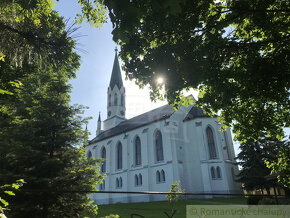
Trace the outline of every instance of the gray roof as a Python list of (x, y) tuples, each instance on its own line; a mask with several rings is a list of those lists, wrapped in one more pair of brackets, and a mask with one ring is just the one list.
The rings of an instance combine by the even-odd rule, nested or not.
[(117, 51), (116, 50), (115, 56), (112, 72), (111, 76), (110, 85), (109, 85), (111, 88), (112, 90), (116, 84), (119, 89), (123, 86), (123, 84), (121, 74), (121, 72), (118, 59)]
[(191, 120), (199, 117), (210, 117), (209, 115), (205, 114), (201, 108), (193, 106), (187, 115), (184, 119), (183, 121)]
[[(169, 105), (165, 105), (158, 108), (142, 114), (133, 118), (124, 121), (112, 128), (102, 132), (88, 143), (90, 144), (96, 142), (98, 142), (111, 137), (127, 132), (132, 130), (149, 124), (158, 121), (165, 119), (169, 117), (174, 113), (174, 109)], [(210, 116), (204, 114), (201, 108), (193, 107), (187, 115), (184, 121), (186, 120), (193, 119), (199, 117), (208, 117)]]

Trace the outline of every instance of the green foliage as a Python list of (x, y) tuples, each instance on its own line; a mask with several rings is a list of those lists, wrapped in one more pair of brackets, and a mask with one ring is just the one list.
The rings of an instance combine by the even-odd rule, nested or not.
[(111, 214), (110, 215), (102, 217), (100, 218), (119, 218), (121, 216), (117, 215)]
[(104, 5), (109, 9), (109, 15), (114, 27), (113, 38), (121, 47), (120, 55), (124, 63), (124, 69), (127, 73), (129, 78), (136, 79), (141, 86), (149, 84), (152, 90), (151, 98), (155, 99), (161, 96), (162, 87), (158, 86), (155, 81), (155, 75), (162, 74), (166, 79), (165, 90), (168, 101), (176, 106), (180, 102), (182, 90), (190, 88), (195, 88), (199, 90), (199, 98), (196, 104), (203, 107), (209, 114), (220, 114), (223, 125), (232, 126), (237, 140), (244, 142), (250, 139), (258, 139), (265, 135), (281, 138), (283, 137), (283, 128), (289, 126), (289, 68), (288, 54), (289, 50), (289, 1), (283, 0), (262, 1), (258, 0), (219, 1), (189, 0), (148, 0), (130, 1), (104, 0)]
[(36, 192), (19, 191), (16, 196), (7, 199), (10, 204), (11, 210), (7, 212), (7, 216), (22, 217), (61, 217), (65, 216), (70, 217), (82, 216), (89, 213), (97, 215), (97, 206), (91, 204), (92, 200), (84, 193), (76, 193), (70, 191), (96, 191), (96, 184), (102, 180), (103, 176), (99, 174), (99, 161), (92, 158), (88, 161), (85, 156), (84, 144), (87, 140), (87, 131), (83, 130), (83, 125), (89, 120), (82, 117), (84, 107), (75, 105), (70, 107), (69, 103), (70, 99), (69, 95), (70, 87), (67, 83), (70, 73), (65, 71), (65, 66), (56, 71), (53, 66), (47, 65), (45, 70), (39, 69), (37, 65), (27, 63), (23, 64), (22, 68), (10, 66), (7, 61), (0, 63), (1, 75), (0, 79), (5, 80), (21, 80), (23, 85), (18, 88), (14, 87), (14, 95), (9, 96), (5, 95), (0, 96), (0, 123), (1, 127), (0, 134), (0, 178), (1, 184), (8, 184), (17, 178), (23, 178), (27, 183), (24, 189), (31, 190), (41, 190)]
[(269, 193), (269, 188), (273, 185), (272, 182), (267, 180), (264, 176), (271, 174), (271, 170), (266, 166), (266, 162), (276, 162), (278, 157), (278, 153), (279, 149), (281, 149), (285, 146), (283, 141), (279, 141), (278, 139), (274, 138), (263, 137), (263, 138), (257, 141), (252, 140), (247, 142), (240, 145), (241, 152), (237, 155), (238, 162), (242, 168), (237, 176), (239, 181), (244, 185), (244, 189), (248, 191), (259, 189), (266, 189)]
[(79, 24), (83, 22), (83, 18), (84, 19), (93, 27), (97, 27), (100, 28), (104, 22), (105, 23), (107, 21), (106, 14), (106, 10), (104, 6), (101, 2), (100, 0), (86, 1), (88, 0), (78, 0), (79, 5), (80, 5), (82, 10), (82, 14), (77, 14), (76, 17), (76, 23)]
[[(75, 41), (70, 37), (76, 30), (73, 24), (69, 27), (65, 27), (64, 18), (60, 17), (57, 12), (52, 9), (55, 5), (55, 0), (37, 0), (29, 1), (23, 0), (9, 1), (5, 0), (0, 2), (0, 8), (1, 12), (0, 17), (0, 26), (1, 30), (0, 35), (0, 62), (5, 57), (10, 59), (11, 63), (15, 66), (22, 66), (23, 61), (36, 62), (40, 68), (45, 68), (47, 63), (51, 63), (56, 68), (66, 65), (68, 73), (75, 66), (70, 66), (69, 62), (78, 63), (75, 59), (80, 57), (75, 55), (72, 51), (67, 49), (75, 46)], [(105, 10), (102, 4), (97, 1), (92, 2), (80, 0), (78, 2), (81, 7), (83, 14), (78, 14), (77, 17), (82, 19), (77, 19), (75, 23), (81, 23), (83, 18), (93, 26), (100, 27), (102, 23), (106, 21)], [(62, 63), (68, 63), (65, 65)]]
[[(2, 193), (5, 195), (15, 196), (15, 193), (12, 191), (10, 190), (16, 190), (23, 186), (24, 182), (25, 183), (23, 179), (20, 179), (15, 182), (11, 184), (7, 184), (0, 186), (0, 192), (1, 196), (3, 196)], [(6, 200), (1, 197), (0, 198), (0, 218), (2, 214), (3, 216), (5, 216), (3, 210), (7, 209), (7, 208), (9, 204)]]
[(278, 158), (275, 162), (275, 160), (271, 160), (266, 162), (268, 167), (272, 170), (272, 173), (277, 173), (278, 175), (278, 181), (285, 186), (285, 187), (290, 188), (290, 151), (289, 142), (290, 141), (286, 142), (285, 143), (286, 146), (280, 149), (278, 153)]
[[(7, 215), (13, 217), (83, 217), (88, 214), (93, 217), (97, 215), (97, 207), (87, 195), (85, 191), (96, 191), (96, 184), (102, 181), (103, 176), (99, 174), (99, 160), (92, 159), (86, 160), (84, 147), (88, 139), (88, 131), (83, 130), (83, 125), (88, 122), (88, 118), (81, 117), (86, 107), (75, 105), (71, 106), (69, 93), (71, 88), (67, 81), (75, 77), (75, 73), (80, 64), (80, 56), (74, 52), (76, 43), (70, 36), (77, 29), (73, 26), (67, 27), (64, 21), (53, 8), (55, 4), (53, 0), (34, 0), (30, 1), (22, 0), (2, 0), (0, 4), (0, 124), (0, 185), (9, 184), (19, 178), (23, 178), (27, 183), (24, 190), (19, 191), (15, 197), (9, 189), (4, 192), (11, 209)], [(98, 27), (105, 20), (103, 6), (96, 1), (92, 4), (82, 1), (78, 1), (82, 8), (83, 16), (90, 23)], [(1, 203), (7, 203), (2, 198)], [(13, 188), (18, 188), (14, 184)]]
[[(166, 217), (163, 211), (168, 211), (168, 201), (161, 201), (157, 202), (150, 202), (128, 203), (118, 203), (113, 205), (99, 205), (99, 216), (104, 217), (108, 214), (118, 214), (122, 218), (127, 218), (131, 217), (131, 214), (139, 214), (147, 218), (164, 218)], [(185, 200), (181, 200), (176, 203), (176, 218), (186, 218), (186, 205), (227, 205), (231, 204), (240, 205), (246, 205), (246, 198), (240, 198), (234, 197), (236, 198), (220, 198), (204, 199), (206, 198), (199, 199)], [(138, 217), (133, 217), (136, 218)]]
[[(166, 194), (166, 198), (168, 201), (170, 205), (170, 212), (169, 217), (175, 217), (173, 216), (176, 212), (176, 203), (182, 198), (180, 193), (184, 192), (179, 188), (180, 181), (175, 181), (172, 185), (171, 183), (171, 187), (169, 191), (170, 194)], [(165, 212), (167, 216), (169, 215)]]
[[(35, 4), (41, 1), (20, 1), (7, 1), (0, 3), (1, 9), (7, 9), (7, 16), (1, 13), (0, 18), (1, 33), (0, 50), (5, 55), (5, 61), (0, 61), (0, 88), (14, 94), (8, 95), (0, 95), (0, 185), (9, 184), (19, 178), (23, 178), (27, 183), (24, 190), (19, 191), (16, 196), (9, 196), (10, 192), (6, 192), (6, 198), (10, 208), (6, 215), (13, 217), (84, 217), (86, 213), (96, 217), (97, 211), (97, 206), (92, 204), (92, 200), (88, 196), (85, 191), (96, 191), (96, 184), (103, 180), (103, 176), (99, 174), (99, 160), (92, 159), (86, 160), (84, 147), (87, 141), (88, 132), (82, 129), (89, 119), (81, 117), (86, 107), (75, 105), (71, 106), (69, 93), (72, 87), (68, 84), (69, 79), (75, 77), (75, 73), (79, 66), (80, 57), (74, 52), (75, 42), (68, 35), (63, 19), (59, 17), (57, 13), (53, 11), (42, 12), (34, 17), (24, 16), (18, 20), (14, 20), (8, 16), (10, 11), (24, 6), (28, 8), (16, 12), (21, 13), (39, 6)], [(39, 18), (40, 23), (32, 20)], [(44, 7), (38, 10), (46, 10)], [(79, 193), (73, 191), (84, 191)]]

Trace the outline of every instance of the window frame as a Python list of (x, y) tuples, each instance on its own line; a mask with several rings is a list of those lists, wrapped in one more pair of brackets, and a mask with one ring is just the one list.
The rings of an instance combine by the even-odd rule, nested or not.
[(117, 106), (118, 104), (118, 96), (116, 92), (114, 95), (114, 106)]
[(138, 186), (139, 184), (139, 179), (137, 174), (135, 174), (134, 178), (135, 182), (135, 186)]
[(116, 181), (116, 188), (119, 188), (120, 187), (119, 178), (117, 176)]
[(215, 167), (213, 166), (211, 166), (210, 170), (211, 178), (212, 180), (216, 180), (216, 176)]
[(159, 183), (161, 183), (161, 175), (159, 170), (157, 170), (156, 173), (156, 181), (157, 185)]
[(163, 143), (163, 139), (161, 131), (158, 128), (156, 131), (155, 129), (154, 136), (154, 145), (155, 155), (155, 159), (157, 163), (159, 162), (163, 162), (164, 160), (164, 154)]
[(112, 104), (111, 99), (111, 94), (109, 94), (108, 97), (108, 106), (111, 106), (112, 105), (111, 102)]
[(101, 158), (105, 159), (104, 160), (104, 161), (101, 166), (101, 172), (104, 173), (106, 172), (106, 148), (103, 146), (101, 149)]
[(116, 168), (117, 170), (121, 170), (123, 167), (123, 151), (122, 147), (123, 147), (121, 142), (120, 141), (117, 143), (116, 152)]
[[(137, 135), (134, 140), (134, 166), (141, 166), (142, 164), (142, 153), (141, 140), (139, 136)], [(139, 140), (139, 144), (137, 144), (137, 140)], [(138, 148), (139, 146), (139, 149)], [(139, 154), (138, 152), (139, 151)]]
[(124, 106), (124, 96), (125, 95), (121, 94), (121, 106)]
[(217, 150), (216, 141), (214, 136), (214, 132), (212, 128), (209, 126), (207, 126), (206, 131), (207, 145), (208, 149), (209, 159), (212, 160), (218, 159), (218, 155)]
[(222, 179), (222, 176), (221, 169), (218, 165), (216, 168), (216, 178), (218, 179)]
[(143, 182), (142, 179), (142, 175), (143, 174), (139, 173), (138, 178), (139, 182), (139, 186), (142, 186)]
[(162, 168), (161, 173), (161, 182), (165, 183), (166, 182), (165, 173), (165, 172)]

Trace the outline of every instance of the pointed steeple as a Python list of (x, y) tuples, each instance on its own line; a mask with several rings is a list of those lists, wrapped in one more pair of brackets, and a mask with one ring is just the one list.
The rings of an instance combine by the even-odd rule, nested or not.
[(104, 120), (103, 125), (104, 131), (114, 127), (124, 120), (126, 120), (125, 116), (126, 112), (125, 101), (125, 88), (123, 85), (122, 77), (121, 76), (121, 72), (119, 64), (117, 52), (117, 47), (115, 50), (115, 57), (113, 67), (110, 84), (107, 90), (107, 118), (108, 119)]
[(101, 126), (101, 120), (100, 111), (99, 114), (98, 121), (96, 135), (99, 135), (101, 132), (102, 131)]
[(123, 84), (121, 74), (121, 72), (118, 59), (117, 51), (118, 51), (116, 47), (115, 50), (115, 58), (114, 62), (111, 76), (110, 85), (109, 85), (112, 90), (116, 84), (119, 89), (123, 86)]
[(99, 113), (98, 122), (101, 122), (100, 111)]

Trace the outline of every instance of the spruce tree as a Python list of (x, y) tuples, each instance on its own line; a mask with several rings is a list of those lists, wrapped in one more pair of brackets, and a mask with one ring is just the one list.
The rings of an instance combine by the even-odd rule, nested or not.
[(237, 158), (239, 163), (242, 168), (240, 172), (237, 176), (238, 177), (237, 181), (241, 182), (246, 190), (250, 191), (258, 189), (266, 189), (269, 193), (269, 188), (273, 185), (268, 181), (266, 180), (265, 176), (271, 174), (271, 169), (266, 166), (266, 162), (271, 161), (269, 162), (276, 161), (278, 157), (278, 150), (284, 147), (284, 142), (277, 139), (273, 137), (264, 137), (261, 139), (256, 141), (252, 140), (247, 141), (247, 142), (240, 145), (241, 152), (238, 154)]
[[(70, 37), (63, 20), (58, 14), (53, 12), (48, 16), (40, 16), (42, 20), (40, 28), (43, 34), (53, 42), (52, 37), (61, 38), (63, 43), (58, 44), (56, 39), (53, 49), (45, 39), (39, 48), (41, 52), (35, 52), (35, 47), (27, 42), (26, 47), (26, 52), (21, 53), (21, 48), (16, 58), (20, 58), (21, 64), (16, 64), (13, 55), (0, 60), (0, 88), (8, 92), (0, 95), (0, 185), (11, 184), (20, 179), (26, 182), (13, 198), (5, 198), (9, 203), (9, 210), (4, 213), (9, 217), (81, 217), (92, 214), (95, 216), (97, 212), (97, 206), (93, 204), (85, 191), (96, 191), (96, 184), (102, 180), (103, 176), (99, 174), (98, 160), (92, 159), (86, 160), (84, 147), (87, 141), (88, 132), (82, 129), (89, 119), (82, 117), (84, 107), (76, 105), (71, 106), (69, 93), (71, 88), (68, 82), (75, 77), (75, 73), (79, 66), (80, 57), (75, 53), (75, 41)], [(7, 40), (7, 45), (13, 49), (16, 45)], [(29, 26), (25, 27), (33, 32), (35, 30)], [(56, 54), (55, 59), (48, 58)]]
[(9, 77), (20, 77), (23, 85), (19, 88), (14, 90), (12, 96), (0, 95), (1, 126), (0, 133), (0, 180), (1, 184), (9, 184), (19, 179), (23, 179), (26, 183), (21, 191), (17, 192), (15, 197), (9, 199), (11, 211), (6, 212), (9, 217), (81, 217), (90, 213), (95, 214), (97, 209), (85, 193), (74, 191), (96, 191), (96, 184), (101, 181), (102, 177), (98, 172), (97, 160), (92, 159), (88, 160), (85, 156), (84, 146), (87, 139), (87, 131), (83, 130), (83, 124), (88, 120), (81, 117), (84, 108), (80, 106), (70, 106), (68, 78), (67, 73), (61, 69), (56, 70), (49, 66), (45, 70), (41, 70), (37, 66), (30, 64), (25, 65), (21, 68), (14, 68), (2, 61), (1, 66), (1, 72)]

